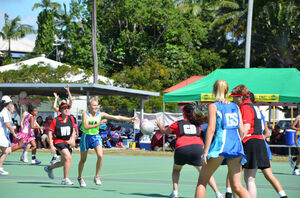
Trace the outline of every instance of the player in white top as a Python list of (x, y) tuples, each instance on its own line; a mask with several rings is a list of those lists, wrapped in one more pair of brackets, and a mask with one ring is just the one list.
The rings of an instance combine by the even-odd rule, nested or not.
[(8, 172), (4, 170), (2, 166), (8, 154), (11, 153), (10, 141), (8, 137), (9, 131), (12, 133), (14, 137), (17, 137), (15, 133), (15, 129), (14, 128), (11, 124), (11, 115), (14, 111), (14, 106), (10, 97), (6, 95), (2, 97), (0, 108), (0, 149), (2, 153), (1, 152), (0, 159), (0, 175), (6, 175), (9, 173)]

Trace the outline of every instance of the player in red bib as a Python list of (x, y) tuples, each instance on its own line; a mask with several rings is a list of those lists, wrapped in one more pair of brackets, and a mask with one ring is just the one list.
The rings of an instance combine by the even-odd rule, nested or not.
[(231, 92), (232, 96), (234, 97), (234, 101), (240, 108), (244, 125), (245, 131), (247, 131), (247, 134), (242, 141), (245, 154), (247, 155), (247, 163), (243, 165), (244, 171), (244, 179), (248, 190), (253, 198), (257, 198), (257, 192), (255, 180), (257, 169), (261, 169), (266, 179), (272, 183), (273, 187), (277, 190), (280, 197), (287, 197), (280, 184), (278, 180), (273, 176), (272, 172), (269, 158), (266, 146), (264, 141), (264, 137), (262, 133), (265, 123), (262, 122), (261, 114), (258, 108), (254, 106), (250, 98), (250, 92), (248, 88), (244, 85), (237, 85)]
[[(185, 105), (182, 109), (184, 119), (175, 122), (166, 128), (163, 127), (163, 123), (159, 120), (157, 120), (157, 125), (162, 133), (167, 134), (174, 133), (178, 139), (177, 139), (175, 147), (173, 171), (172, 174), (173, 190), (169, 198), (178, 198), (178, 184), (181, 168), (186, 164), (194, 166), (200, 173), (201, 167), (201, 157), (203, 153), (203, 149), (204, 143), (200, 136), (201, 132), (200, 124), (204, 121), (203, 117), (196, 114), (192, 105)], [(219, 191), (216, 185), (216, 182), (212, 176), (209, 181), (209, 184), (216, 193), (216, 197), (219, 198), (224, 197)]]
[(58, 151), (61, 156), (61, 161), (54, 164), (50, 166), (47, 166), (43, 169), (47, 172), (50, 179), (54, 179), (53, 169), (58, 168), (64, 165), (64, 177), (61, 183), (64, 185), (73, 185), (68, 176), (71, 164), (72, 157), (71, 156), (71, 149), (70, 145), (74, 144), (75, 140), (76, 132), (74, 127), (75, 125), (74, 118), (71, 116), (69, 116), (70, 112), (69, 113), (70, 107), (68, 104), (62, 103), (59, 107), (61, 114), (53, 120), (50, 126), (49, 137), (49, 142), (51, 153)]

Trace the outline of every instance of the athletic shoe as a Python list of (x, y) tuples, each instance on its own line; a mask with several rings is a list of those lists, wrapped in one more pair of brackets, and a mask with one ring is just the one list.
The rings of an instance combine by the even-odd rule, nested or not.
[(294, 169), (293, 174), (294, 175), (295, 175), (299, 176), (300, 174), (300, 173), (299, 169)]
[(169, 198), (178, 198), (178, 194), (176, 195), (173, 190), (172, 192), (169, 196)]
[(35, 160), (31, 160), (31, 164), (33, 165), (37, 165), (41, 163), (42, 162), (37, 159), (33, 159)]
[(2, 168), (0, 168), (0, 175), (8, 175), (9, 173)]
[(28, 158), (27, 157), (23, 157), (23, 161), (24, 163), (28, 163)]
[(44, 167), (45, 172), (47, 172), (48, 176), (50, 179), (54, 179), (54, 176), (53, 171), (48, 169), (49, 167), (50, 166), (45, 166), (47, 167)]
[(94, 177), (94, 183), (97, 185), (101, 185), (102, 183), (99, 177)]
[(21, 155), (20, 160), (21, 161), (25, 163), (28, 163), (28, 158), (23, 155)]
[(86, 187), (86, 184), (83, 178), (77, 178), (77, 179), (79, 183), (80, 187)]
[(50, 161), (50, 164), (53, 165), (56, 163), (56, 160), (54, 159)]
[(63, 178), (61, 184), (64, 185), (73, 185), (73, 182), (68, 178)]
[(295, 163), (296, 163), (293, 159), (293, 157), (289, 157), (290, 166), (291, 166), (293, 170), (295, 167)]
[(224, 198), (223, 194), (219, 192), (216, 194), (216, 198)]

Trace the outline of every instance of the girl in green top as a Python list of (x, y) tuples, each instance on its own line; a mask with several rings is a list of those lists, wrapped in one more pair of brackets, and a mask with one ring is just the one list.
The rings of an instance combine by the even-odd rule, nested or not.
[(80, 143), (80, 161), (78, 165), (78, 180), (80, 187), (86, 187), (86, 184), (82, 177), (82, 173), (85, 161), (86, 161), (89, 148), (94, 149), (97, 155), (96, 170), (94, 181), (96, 185), (101, 185), (101, 180), (99, 179), (99, 175), (102, 165), (103, 157), (102, 142), (101, 138), (99, 134), (99, 126), (102, 124), (101, 119), (117, 120), (122, 121), (130, 121), (135, 122), (139, 120), (134, 117), (114, 116), (106, 113), (97, 111), (99, 110), (98, 101), (94, 99), (90, 99), (88, 106), (88, 112), (84, 112), (82, 118), (82, 125), (81, 125), (83, 132)]

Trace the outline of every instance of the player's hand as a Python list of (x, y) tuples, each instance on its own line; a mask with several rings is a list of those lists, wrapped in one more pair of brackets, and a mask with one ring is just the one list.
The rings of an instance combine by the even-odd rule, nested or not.
[(207, 164), (207, 154), (204, 153), (202, 157), (202, 166)]
[(67, 84), (66, 87), (64, 87), (68, 92), (69, 89), (69, 84)]
[(139, 121), (140, 120), (136, 117), (132, 117), (131, 120), (133, 123), (138, 123)]
[(51, 147), (50, 148), (51, 153), (56, 153), (56, 148), (53, 146)]
[(157, 126), (163, 128), (164, 122), (160, 121), (160, 119), (157, 119), (155, 122)]
[(55, 92), (53, 92), (53, 95), (56, 97), (54, 98), (59, 98), (58, 94)]

